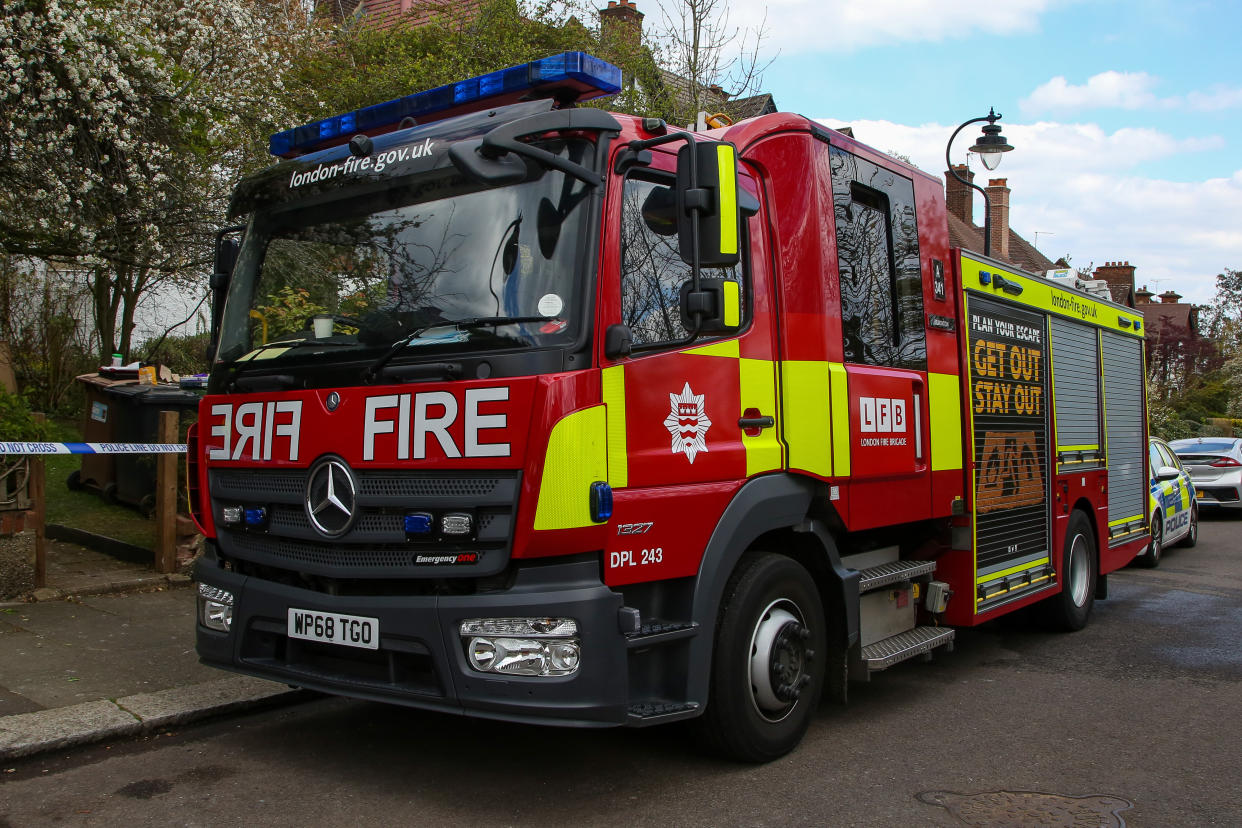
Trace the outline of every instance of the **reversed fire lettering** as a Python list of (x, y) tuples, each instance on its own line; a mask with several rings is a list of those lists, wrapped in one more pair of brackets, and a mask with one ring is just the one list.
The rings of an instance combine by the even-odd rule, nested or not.
[(1041, 504), (1044, 499), (1043, 472), (1034, 431), (1012, 432), (994, 431), (983, 434), (982, 450), (977, 469), (977, 509), (980, 514), (1002, 509), (1008, 509)]

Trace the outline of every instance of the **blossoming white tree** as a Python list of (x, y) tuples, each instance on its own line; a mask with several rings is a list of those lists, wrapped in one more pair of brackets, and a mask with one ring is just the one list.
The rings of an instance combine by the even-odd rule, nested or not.
[(9, 254), (73, 263), (91, 270), (93, 313), (101, 353), (128, 352), (135, 310), (142, 297), (165, 282), (201, 277), (214, 230), (222, 220), (227, 192), (241, 171), (263, 159), (265, 135), (290, 123), (282, 85), (286, 70), (317, 38), (300, 2), (289, 0), (6, 0), (0, 20), (0, 195), (0, 249)]

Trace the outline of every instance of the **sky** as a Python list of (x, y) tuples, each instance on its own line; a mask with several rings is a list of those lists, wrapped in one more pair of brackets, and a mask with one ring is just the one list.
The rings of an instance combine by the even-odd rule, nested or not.
[[(992, 174), (972, 154), (969, 162), (978, 182), (1005, 177), (1011, 190), (1011, 226), (1052, 260), (1066, 255), (1077, 268), (1124, 260), (1136, 266), (1136, 281), (1157, 293), (1172, 289), (1189, 301), (1207, 304), (1214, 296), (1215, 275), (1225, 268), (1242, 268), (1242, 22), (1242, 0), (768, 0), (732, 0), (729, 24), (753, 28), (766, 22), (764, 89), (773, 93), (778, 107), (836, 126), (850, 125), (858, 139), (883, 151), (903, 154), (924, 170), (944, 176), (946, 143), (958, 124), (994, 109), (1013, 149)], [(980, 130), (971, 125), (954, 142), (952, 161), (962, 163)], [(975, 218), (982, 225), (983, 197), (976, 195)]]

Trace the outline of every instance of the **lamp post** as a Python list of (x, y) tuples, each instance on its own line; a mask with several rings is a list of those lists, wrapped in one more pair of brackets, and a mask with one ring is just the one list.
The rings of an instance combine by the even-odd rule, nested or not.
[(983, 195), (985, 204), (984, 255), (990, 257), (991, 237), (991, 224), (990, 201), (986, 190), (958, 175), (953, 166), (950, 157), (952, 143), (963, 128), (972, 124), (986, 121), (987, 125), (982, 127), (982, 134), (969, 151), (977, 153), (986, 168), (990, 171), (995, 170), (999, 164), (1003, 153), (1014, 149), (1001, 134), (1001, 127), (995, 124), (1002, 116), (990, 108), (989, 115), (971, 119), (963, 123), (954, 131), (946, 147), (946, 164), (949, 173), (962, 183), (976, 190)]

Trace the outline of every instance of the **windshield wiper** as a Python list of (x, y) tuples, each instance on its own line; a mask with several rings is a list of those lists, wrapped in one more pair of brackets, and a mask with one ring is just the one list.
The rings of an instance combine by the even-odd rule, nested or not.
[(439, 328), (453, 328), (459, 330), (467, 330), (485, 327), (496, 327), (515, 324), (549, 321), (557, 317), (542, 315), (532, 315), (530, 316), (507, 316), (475, 317), (455, 321), (435, 323), (418, 328), (397, 340), (388, 350), (374, 361), (364, 372), (364, 376), (368, 381), (372, 381), (382, 375), (386, 366), (396, 355), (426, 332)]

